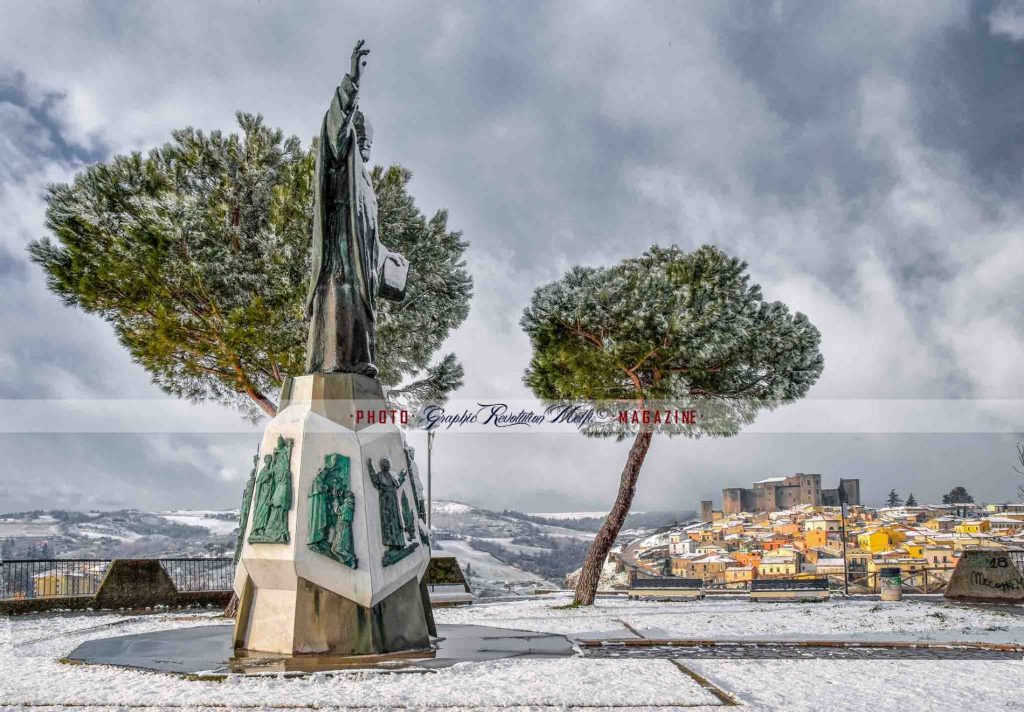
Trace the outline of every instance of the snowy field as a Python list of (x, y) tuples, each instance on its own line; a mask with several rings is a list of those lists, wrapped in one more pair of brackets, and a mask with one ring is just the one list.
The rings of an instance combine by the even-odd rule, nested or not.
[(215, 534), (227, 535), (233, 533), (238, 527), (238, 514), (237, 510), (223, 511), (181, 510), (162, 512), (158, 514), (165, 519), (176, 523), (202, 527)]
[(489, 581), (528, 584), (543, 584), (544, 580), (540, 576), (501, 562), (489, 553), (475, 549), (468, 543), (459, 540), (441, 540), (437, 553), (456, 556), (463, 570), (470, 564), (472, 577), (485, 579)]
[[(14, 617), (0, 620), (0, 709), (97, 709), (101, 710), (282, 709), (530, 709), (713, 710), (723, 702), (676, 665), (682, 665), (735, 698), (747, 710), (881, 711), (983, 709), (990, 711), (1024, 710), (1024, 661), (918, 660), (699, 660), (562, 658), (465, 663), (432, 672), (357, 671), (296, 677), (229, 677), (219, 683), (111, 667), (61, 664), (59, 660), (84, 640), (179, 627), (225, 623), (217, 615), (184, 612), (143, 615), (100, 614)], [(891, 604), (858, 601), (821, 604), (752, 604), (737, 600), (711, 600), (689, 603), (649, 603), (603, 598), (591, 609), (558, 609), (566, 597), (545, 597), (436, 610), (438, 623), (471, 623), (584, 636), (592, 630), (628, 637), (626, 623), (645, 635), (670, 634), (681, 637), (740, 637), (1024, 641), (1024, 615), (917, 600)]]
[[(608, 515), (608, 511), (592, 511), (588, 512), (530, 512), (529, 516), (537, 517), (546, 519), (561, 520), (598, 519), (603, 519)], [(634, 514), (641, 514), (644, 512), (634, 512)]]

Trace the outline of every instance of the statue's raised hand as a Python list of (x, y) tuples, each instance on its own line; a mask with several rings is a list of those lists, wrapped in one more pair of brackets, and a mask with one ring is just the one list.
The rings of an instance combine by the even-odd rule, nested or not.
[(358, 84), (361, 77), (362, 68), (365, 66), (366, 62), (363, 58), (370, 53), (370, 49), (364, 49), (365, 40), (360, 39), (356, 44), (351, 55), (351, 68), (350, 75), (353, 81)]

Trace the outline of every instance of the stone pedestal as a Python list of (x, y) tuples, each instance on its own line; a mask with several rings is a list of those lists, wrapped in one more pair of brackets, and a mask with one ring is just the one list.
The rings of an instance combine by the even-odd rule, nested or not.
[[(394, 422), (381, 422), (380, 413), (388, 408), (378, 381), (354, 374), (313, 374), (291, 379), (283, 388), (280, 411), (265, 429), (259, 457), (261, 472), (254, 483), (234, 585), (240, 603), (234, 633), (234, 648), (275, 653), (375, 654), (428, 647), (433, 622), (422, 581), (430, 556), (422, 503), (401, 431)], [(285, 527), (283, 506), (271, 511), (263, 504), (269, 500), (279, 505), (291, 498)], [(282, 467), (286, 460), (290, 471), (290, 493), (286, 490)]]

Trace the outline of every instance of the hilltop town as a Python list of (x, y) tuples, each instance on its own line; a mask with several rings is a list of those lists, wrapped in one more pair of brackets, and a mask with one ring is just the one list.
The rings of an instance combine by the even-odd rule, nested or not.
[[(846, 479), (834, 490), (821, 489), (820, 475), (799, 473), (793, 476), (768, 478), (748, 489), (730, 488), (723, 490), (723, 510), (713, 510), (711, 501), (702, 501), (700, 522), (665, 529), (629, 543), (613, 553), (609, 563), (609, 581), (623, 582), (623, 572), (637, 577), (670, 576), (703, 580), (706, 588), (745, 589), (755, 580), (777, 578), (829, 578), (835, 587), (843, 586), (844, 556), (850, 593), (877, 592), (882, 569), (898, 569), (906, 589), (925, 593), (942, 591), (963, 551), (972, 549), (1019, 550), (1024, 544), (1024, 504), (979, 504), (968, 502), (918, 505), (911, 495), (909, 506), (895, 495), (890, 506), (875, 508), (860, 504), (859, 481)], [(843, 517), (838, 492), (843, 489), (847, 512)]]

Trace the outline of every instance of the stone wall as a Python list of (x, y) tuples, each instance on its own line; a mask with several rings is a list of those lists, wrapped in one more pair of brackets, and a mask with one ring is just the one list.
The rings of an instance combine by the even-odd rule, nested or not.
[(996, 603), (1024, 603), (1024, 573), (1020, 568), (1020, 562), (1024, 562), (1024, 551), (980, 550), (969, 550), (963, 552), (952, 575), (944, 596), (950, 599)]
[(468, 584), (455, 557), (434, 554), (430, 560), (424, 578), (428, 585), (462, 585), (467, 593), (471, 592)]

